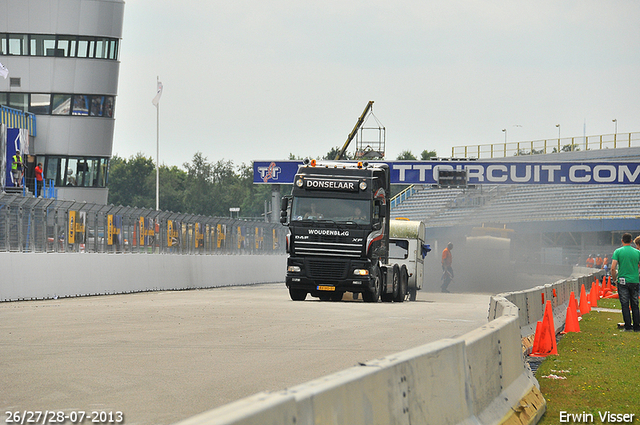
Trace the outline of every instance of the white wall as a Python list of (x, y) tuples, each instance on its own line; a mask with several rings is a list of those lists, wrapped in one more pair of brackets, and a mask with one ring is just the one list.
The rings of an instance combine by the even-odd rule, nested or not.
[(176, 290), (276, 282), (284, 282), (286, 270), (286, 255), (165, 255), (66, 253), (0, 253), (0, 268), (2, 275), (0, 282), (0, 301), (4, 301), (121, 293), (157, 290)]

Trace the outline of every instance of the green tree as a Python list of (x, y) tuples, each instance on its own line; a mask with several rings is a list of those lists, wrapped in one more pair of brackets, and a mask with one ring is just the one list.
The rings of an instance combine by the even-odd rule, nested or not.
[(184, 194), (186, 187), (187, 174), (184, 170), (180, 169), (176, 166), (168, 167), (166, 165), (162, 165), (159, 170), (159, 178), (160, 182), (159, 189), (159, 205), (161, 210), (165, 210), (177, 212), (181, 212), (185, 211), (184, 200)]
[(399, 160), (415, 160), (417, 159), (413, 153), (409, 150), (403, 150), (397, 157), (396, 159)]
[(421, 160), (430, 160), (428, 159), (433, 158), (437, 157), (437, 154), (435, 150), (430, 151), (428, 150), (423, 150), (421, 154)]
[(155, 208), (155, 165), (152, 159), (145, 157), (142, 153), (138, 153), (127, 160), (116, 156), (111, 159), (109, 170), (109, 203), (117, 205), (133, 206), (143, 208)]

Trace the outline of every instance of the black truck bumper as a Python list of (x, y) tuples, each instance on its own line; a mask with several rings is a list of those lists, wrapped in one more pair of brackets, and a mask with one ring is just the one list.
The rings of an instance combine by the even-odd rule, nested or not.
[[(293, 289), (305, 290), (313, 296), (341, 292), (349, 292), (360, 293), (373, 290), (374, 282), (371, 275), (371, 264), (370, 260), (354, 259), (310, 258), (290, 257), (287, 263), (286, 286)], [(353, 273), (357, 270), (367, 270), (370, 274)]]

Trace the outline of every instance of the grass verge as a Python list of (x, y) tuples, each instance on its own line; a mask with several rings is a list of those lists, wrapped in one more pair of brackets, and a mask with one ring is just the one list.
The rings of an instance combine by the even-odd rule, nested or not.
[(606, 413), (621, 414), (634, 415), (631, 423), (640, 423), (640, 332), (625, 332), (617, 328), (617, 323), (622, 321), (619, 300), (599, 300), (598, 308), (618, 309), (616, 313), (592, 311), (584, 316), (580, 322), (580, 333), (568, 333), (558, 341), (558, 356), (548, 356), (540, 365), (535, 374), (547, 403), (547, 409), (539, 424), (577, 423), (625, 423), (623, 416), (603, 417)]

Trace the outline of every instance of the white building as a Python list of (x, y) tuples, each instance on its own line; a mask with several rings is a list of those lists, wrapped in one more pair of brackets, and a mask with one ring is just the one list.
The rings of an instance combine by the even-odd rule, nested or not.
[(39, 161), (44, 164), (45, 179), (52, 179), (58, 189), (58, 198), (107, 204), (108, 195), (107, 182), (108, 165), (112, 152), (119, 67), (119, 53), (122, 33), (124, 0), (0, 0), (0, 61), (9, 71), (9, 78), (0, 78), (0, 105), (36, 114), (37, 134), (31, 141), (30, 152), (34, 167)]

